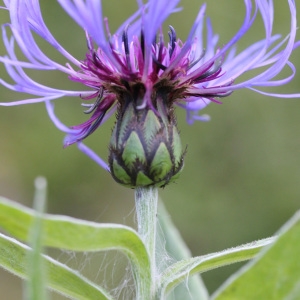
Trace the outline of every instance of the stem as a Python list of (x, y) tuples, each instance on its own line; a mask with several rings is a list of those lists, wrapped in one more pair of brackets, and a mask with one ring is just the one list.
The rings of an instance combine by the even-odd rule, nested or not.
[(158, 197), (158, 193), (157, 188), (151, 187), (138, 187), (135, 191), (135, 200), (137, 219), (138, 227), (138, 231), (139, 235), (143, 241), (148, 251), (151, 267), (151, 283), (149, 283), (151, 286), (151, 295), (138, 295), (137, 299), (154, 299), (155, 291), (156, 264), (155, 259), (156, 232), (156, 221)]

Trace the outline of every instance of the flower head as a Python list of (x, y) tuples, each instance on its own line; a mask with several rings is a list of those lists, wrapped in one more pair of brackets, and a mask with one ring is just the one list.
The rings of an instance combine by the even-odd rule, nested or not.
[[(294, 97), (299, 96), (267, 93), (259, 90), (260, 87), (279, 86), (287, 83), (294, 77), (295, 69), (289, 58), (295, 46), (296, 24), (296, 13), (294, 0), (288, 0), (291, 27), (288, 36), (282, 39), (279, 35), (273, 35), (273, 4), (271, 0), (244, 0), (245, 8), (244, 22), (238, 32), (223, 46), (218, 46), (218, 36), (213, 33), (210, 20), (206, 18), (206, 42), (204, 42), (205, 4), (201, 7), (186, 42), (179, 39), (174, 28), (170, 25), (168, 42), (163, 35), (162, 26), (167, 17), (178, 10), (179, 0), (150, 0), (145, 4), (138, 0), (138, 10), (114, 34), (110, 33), (107, 19), (102, 18), (101, 0), (57, 0), (65, 12), (79, 24), (86, 33), (87, 53), (84, 59), (78, 60), (59, 44), (44, 23), (38, 0), (4, 0), (5, 7), (10, 15), (11, 23), (2, 25), (3, 39), (8, 55), (0, 57), (14, 83), (10, 84), (0, 79), (1, 84), (14, 91), (27, 93), (36, 97), (11, 103), (0, 103), (7, 106), (30, 103), (45, 102), (50, 117), (58, 128), (67, 133), (64, 146), (77, 143), (80, 149), (94, 159), (103, 167), (110, 170), (114, 178), (120, 183), (131, 187), (149, 185), (163, 186), (176, 178), (183, 165), (183, 156), (174, 111), (174, 105), (186, 110), (188, 123), (192, 123), (196, 120), (207, 121), (207, 116), (197, 114), (211, 102), (220, 103), (220, 99), (229, 95), (236, 90), (246, 88), (265, 94), (277, 97)], [(68, 128), (56, 118), (52, 101), (65, 96), (81, 97), (86, 108), (85, 113), (90, 115), (87, 122)], [(117, 118), (110, 144), (109, 166), (81, 142), (116, 112)], [(25, 69), (47, 70), (57, 70), (66, 74), (68, 79), (89, 88), (81, 91), (56, 89), (41, 84), (26, 75)], [(263, 19), (265, 37), (237, 54), (236, 44), (249, 30), (259, 14)], [(39, 35), (66, 58), (67, 63), (62, 65), (47, 57), (42, 51), (34, 38), (34, 34)], [(255, 75), (243, 81), (239, 81), (240, 76), (248, 71), (264, 69)], [(287, 66), (292, 70), (291, 75), (279, 80), (275, 78)], [(15, 42), (26, 57), (26, 61), (19, 61), (14, 50)], [(8, 28), (11, 32), (11, 37), (6, 36)]]

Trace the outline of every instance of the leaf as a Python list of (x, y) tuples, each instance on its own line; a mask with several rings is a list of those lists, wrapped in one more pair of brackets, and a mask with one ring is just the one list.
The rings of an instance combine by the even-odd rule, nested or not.
[(41, 255), (43, 251), (42, 238), (43, 234), (43, 230), (42, 217), (45, 210), (46, 204), (47, 184), (46, 179), (42, 177), (38, 177), (35, 181), (35, 190), (34, 205), (35, 213), (33, 222), (30, 229), (29, 237), (28, 241), (30, 246), (32, 250), (28, 251), (27, 264), (27, 269), (28, 279), (26, 283), (25, 295), (24, 299), (33, 300), (41, 300), (39, 299), (48, 300), (47, 288), (46, 290), (47, 283), (46, 276), (47, 272), (43, 259)]
[[(172, 257), (178, 261), (184, 259), (191, 258), (191, 253), (171, 219), (162, 202), (163, 201), (159, 201), (158, 210), (159, 225), (163, 233), (163, 238), (165, 242), (165, 247), (167, 251)], [(178, 286), (174, 294), (182, 299), (186, 296), (186, 292), (188, 292), (190, 298), (197, 300), (205, 300), (209, 298), (208, 292), (200, 276), (196, 275), (189, 278), (188, 283), (188, 291), (185, 285), (187, 284)]]
[[(113, 298), (103, 289), (89, 281), (73, 270), (47, 256), (43, 256), (43, 263), (47, 270), (48, 286), (53, 289), (68, 297), (72, 297), (73, 299), (84, 300), (89, 300), (93, 299), (102, 300), (112, 300)], [(0, 233), (0, 265), (5, 269), (23, 278), (27, 278), (27, 260), (30, 248), (14, 239), (6, 236)]]
[[(150, 263), (147, 251), (142, 241), (134, 230), (127, 226), (116, 224), (102, 224), (76, 219), (71, 217), (45, 214), (43, 217), (44, 234), (43, 239), (43, 245), (73, 251), (100, 251), (114, 249), (120, 250), (124, 252), (130, 261), (138, 289), (149, 289), (151, 280)], [(0, 226), (8, 232), (17, 238), (26, 241), (28, 237), (28, 230), (33, 220), (34, 212), (33, 210), (21, 205), (0, 197)]]
[(259, 251), (263, 247), (269, 244), (274, 241), (274, 237), (250, 243), (233, 248), (228, 249), (220, 252), (210, 254), (203, 256), (196, 257), (180, 261), (172, 265), (162, 274), (161, 281), (161, 285), (158, 290), (160, 295), (167, 295), (171, 290), (173, 288), (181, 282), (187, 279), (187, 277), (197, 273), (201, 273), (220, 267), (228, 265), (233, 263), (238, 262), (244, 261), (254, 257)]
[(249, 263), (227, 280), (223, 286), (215, 293), (214, 298), (218, 300), (253, 299), (265, 299), (280, 300), (284, 299), (288, 300), (299, 299), (300, 291), (300, 261), (299, 257), (300, 251), (300, 211), (280, 229), (278, 233), (279, 236), (275, 244), (263, 250), (253, 261)]

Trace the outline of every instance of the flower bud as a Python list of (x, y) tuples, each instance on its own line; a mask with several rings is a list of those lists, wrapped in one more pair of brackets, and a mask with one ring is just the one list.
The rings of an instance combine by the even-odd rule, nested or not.
[(138, 105), (141, 101), (135, 99), (131, 96), (127, 94), (118, 108), (116, 125), (113, 130), (110, 145), (109, 163), (112, 176), (119, 183), (125, 186), (133, 188), (144, 186), (150, 186), (163, 187), (178, 178), (180, 170), (182, 170), (184, 153), (183, 153), (172, 105), (168, 105), (162, 95), (158, 96), (153, 106), (154, 110), (148, 107), (142, 108)]

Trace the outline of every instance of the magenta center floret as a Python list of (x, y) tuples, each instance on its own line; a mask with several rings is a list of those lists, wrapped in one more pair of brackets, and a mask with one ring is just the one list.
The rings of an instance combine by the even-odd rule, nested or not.
[(159, 32), (158, 41), (154, 41), (151, 48), (151, 59), (145, 74), (146, 61), (145, 60), (145, 50), (144, 37), (142, 32), (140, 39), (134, 35), (129, 43), (127, 28), (123, 33), (121, 41), (117, 35), (112, 37), (110, 43), (114, 59), (114, 64), (100, 48), (94, 49), (92, 39), (88, 36), (88, 52), (84, 61), (82, 61), (81, 70), (76, 73), (76, 75), (70, 76), (71, 80), (77, 81), (91, 88), (95, 89), (95, 93), (88, 97), (81, 97), (85, 100), (96, 98), (94, 104), (82, 104), (90, 108), (84, 113), (93, 113), (89, 120), (71, 128), (80, 130), (76, 138), (68, 142), (68, 144), (74, 143), (82, 140), (92, 133), (101, 123), (105, 115), (116, 102), (120, 103), (123, 101), (120, 90), (125, 90), (130, 93), (133, 93), (133, 87), (141, 86), (144, 91), (144, 96), (138, 107), (142, 109), (146, 107), (155, 111), (153, 104), (157, 87), (162, 86), (168, 87), (169, 91), (168, 96), (168, 101), (173, 104), (188, 101), (192, 101), (193, 96), (195, 100), (201, 97), (219, 103), (215, 98), (229, 95), (229, 92), (211, 93), (208, 90), (203, 93), (199, 93), (195, 88), (200, 86), (205, 89), (207, 82), (214, 80), (222, 76), (222, 58), (204, 65), (200, 65), (205, 53), (204, 51), (197, 57), (193, 50), (197, 45), (197, 38), (187, 48), (180, 40), (176, 38), (175, 30), (170, 26), (169, 36), (170, 41), (165, 45), (163, 33)]

